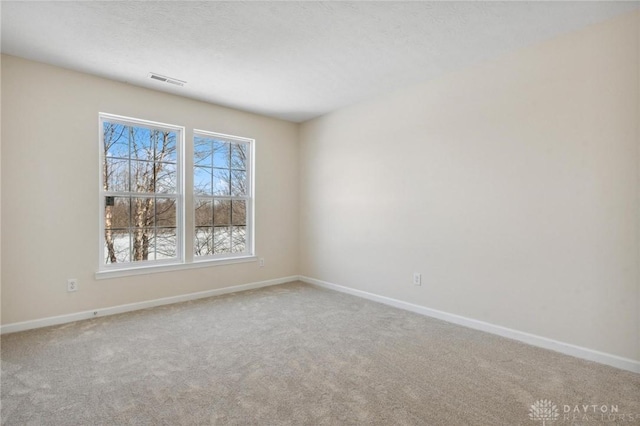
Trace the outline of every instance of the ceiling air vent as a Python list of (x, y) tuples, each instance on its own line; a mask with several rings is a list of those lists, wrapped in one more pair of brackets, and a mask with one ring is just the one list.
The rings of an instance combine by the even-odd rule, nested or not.
[(155, 73), (152, 72), (148, 74), (150, 78), (156, 80), (170, 84), (183, 87), (186, 83), (187, 82), (177, 79), (165, 76)]

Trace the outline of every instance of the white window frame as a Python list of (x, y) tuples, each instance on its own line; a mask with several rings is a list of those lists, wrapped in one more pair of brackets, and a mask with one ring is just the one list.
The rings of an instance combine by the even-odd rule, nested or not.
[[(184, 222), (185, 214), (185, 195), (184, 162), (185, 128), (181, 126), (105, 113), (99, 113), (99, 208), (99, 247), (98, 274), (107, 272), (148, 270), (162, 266), (179, 265), (184, 264), (185, 242)], [(104, 149), (104, 122), (115, 123), (130, 126), (137, 126), (175, 132), (177, 133), (176, 144), (176, 193), (168, 196), (176, 199), (176, 257), (171, 259), (134, 261), (112, 264), (105, 264), (105, 216), (105, 201), (107, 196), (116, 196), (124, 193), (117, 191), (104, 191), (103, 166), (105, 160)], [(132, 194), (128, 191), (127, 195)]]
[[(197, 201), (202, 199), (213, 200), (222, 198), (232, 200), (245, 200), (246, 204), (245, 252), (219, 254), (196, 256), (195, 251), (195, 242), (191, 240), (193, 257), (193, 262), (197, 263), (217, 261), (231, 261), (245, 258), (249, 260), (255, 260), (255, 240), (254, 236), (255, 222), (254, 208), (255, 200), (255, 183), (254, 179), (255, 173), (255, 139), (203, 130), (194, 129), (193, 134), (192, 143), (193, 145), (196, 137), (210, 138), (236, 144), (240, 143), (247, 145), (247, 153), (246, 178), (247, 190), (245, 196), (204, 196), (195, 194), (195, 183), (194, 181), (191, 190), (193, 197), (192, 209), (193, 239), (195, 240), (196, 230), (195, 209), (195, 205)], [(195, 163), (192, 169), (192, 174), (195, 170)]]
[[(202, 130), (193, 129), (191, 144), (196, 136), (213, 137), (233, 143), (244, 143), (248, 145), (247, 153), (248, 159), (246, 183), (248, 187), (247, 196), (239, 197), (247, 201), (246, 224), (246, 252), (220, 255), (195, 256), (195, 202), (197, 198), (193, 186), (187, 192), (185, 174), (189, 165), (193, 174), (194, 164), (185, 156), (188, 151), (193, 158), (193, 150), (186, 150), (187, 133), (184, 126), (170, 124), (142, 119), (100, 112), (98, 123), (99, 159), (98, 164), (99, 180), (99, 209), (98, 213), (99, 231), (98, 269), (95, 275), (96, 279), (104, 279), (153, 273), (257, 261), (255, 253), (255, 139)], [(104, 121), (128, 125), (139, 126), (177, 132), (176, 149), (176, 194), (170, 194), (176, 201), (176, 257), (171, 259), (134, 261), (112, 264), (105, 264), (105, 224), (104, 219), (106, 197), (124, 193), (116, 191), (104, 191), (103, 181), (104, 143)], [(192, 219), (192, 230), (188, 233), (186, 219), (189, 212)], [(190, 206), (186, 205), (188, 200), (192, 201)], [(191, 241), (187, 241), (187, 236), (191, 236)]]

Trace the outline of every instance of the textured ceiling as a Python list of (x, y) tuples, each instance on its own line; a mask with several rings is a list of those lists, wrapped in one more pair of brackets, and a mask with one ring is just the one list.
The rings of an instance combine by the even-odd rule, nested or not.
[[(74, 1), (23, 2), (1, 1), (1, 50), (5, 53), (184, 96), (297, 122), (306, 120), (385, 92), (438, 77), (444, 73), (607, 19), (638, 7), (638, 2), (275, 2), (197, 2), (185, 1), (151, 2)], [(149, 79), (149, 71), (187, 81), (186, 87), (176, 87)]]

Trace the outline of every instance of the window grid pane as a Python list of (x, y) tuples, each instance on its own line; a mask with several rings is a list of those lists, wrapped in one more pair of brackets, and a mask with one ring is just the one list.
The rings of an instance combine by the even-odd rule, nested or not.
[[(224, 257), (247, 253), (249, 249), (247, 238), (247, 207), (251, 200), (248, 186), (249, 146), (246, 142), (229, 141), (212, 136), (195, 135), (194, 140), (194, 188), (195, 202), (194, 256), (211, 256)], [(204, 213), (204, 209), (211, 209), (212, 220)], [(211, 178), (211, 187), (207, 185), (209, 177)], [(206, 148), (211, 149), (210, 153), (206, 153)]]
[[(177, 257), (177, 200), (173, 198), (162, 198), (154, 196), (142, 197), (137, 196), (121, 197), (115, 197), (107, 196), (105, 206), (104, 226), (105, 230), (105, 264), (142, 261)], [(125, 240), (125, 232), (129, 237)]]
[(178, 187), (179, 183), (178, 144), (181, 132), (142, 125), (119, 123), (120, 119), (112, 121), (101, 116), (103, 134), (102, 138), (104, 158), (103, 167), (104, 212), (102, 225), (104, 229), (103, 244), (104, 264), (123, 264), (164, 259), (174, 259), (178, 257), (178, 224)]

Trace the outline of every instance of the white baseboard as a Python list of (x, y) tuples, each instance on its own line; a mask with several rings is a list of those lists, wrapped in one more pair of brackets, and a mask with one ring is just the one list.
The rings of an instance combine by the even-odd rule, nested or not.
[(8, 324), (0, 326), (0, 334), (5, 334), (73, 322), (86, 319), (117, 314), (164, 305), (264, 287), (281, 284), (298, 280), (314, 285), (360, 297), (423, 315), (435, 318), (474, 329), (513, 339), (532, 345), (583, 359), (600, 363), (640, 374), (640, 362), (630, 359), (570, 344), (512, 329), (402, 301), (304, 276), (290, 276), (281, 278), (204, 291), (134, 303), (104, 308), (22, 322)]
[(299, 280), (310, 284), (356, 296), (445, 321), (519, 341), (535, 346), (583, 359), (600, 363), (640, 374), (640, 362), (630, 359), (570, 344), (508, 328), (477, 320), (437, 310), (387, 297), (335, 284), (300, 275)]
[(281, 284), (298, 280), (299, 276), (290, 276), (281, 278), (239, 285), (169, 297), (134, 303), (86, 311), (22, 322), (6, 324), (0, 327), (0, 334), (5, 334), (73, 322), (93, 318), (123, 313), (143, 309), (214, 296), (264, 287)]

